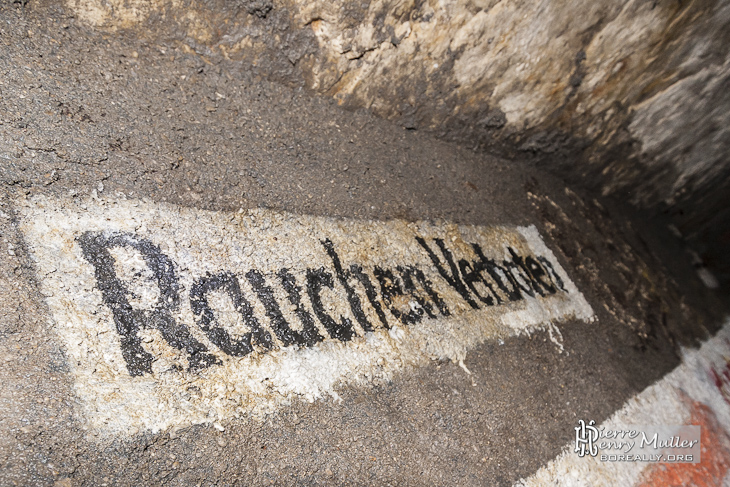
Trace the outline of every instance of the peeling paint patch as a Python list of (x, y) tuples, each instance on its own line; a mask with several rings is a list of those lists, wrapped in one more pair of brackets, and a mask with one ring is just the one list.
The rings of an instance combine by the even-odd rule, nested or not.
[(592, 321), (594, 312), (533, 227), (485, 227), (423, 222), (343, 220), (262, 210), (213, 212), (127, 199), (57, 200), (38, 197), (16, 202), (22, 216), (21, 227), (29, 245), (52, 317), (52, 324), (64, 344), (85, 418), (97, 434), (127, 434), (135, 428), (154, 431), (239, 417), (262, 417), (297, 397), (312, 401), (325, 396), (337, 397), (337, 389), (346, 385), (363, 385), (387, 379), (398, 370), (445, 358), (462, 364), (468, 350), (485, 341), (555, 326), (553, 322), (570, 317)]

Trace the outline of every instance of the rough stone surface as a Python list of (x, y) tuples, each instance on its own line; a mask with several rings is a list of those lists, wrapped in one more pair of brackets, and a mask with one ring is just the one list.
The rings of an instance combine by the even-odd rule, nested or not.
[(691, 241), (713, 268), (730, 276), (722, 250), (730, 239), (728, 144), (730, 140), (730, 3), (721, 0), (572, 2), (428, 1), (328, 1), (262, 0), (238, 2), (222, 0), (212, 2), (67, 0), (65, 4), (78, 18), (107, 32), (129, 30), (146, 39), (170, 41), (203, 55), (242, 60), (270, 78), (334, 97), (345, 108), (365, 108), (408, 129), (426, 129), (471, 147), (501, 150), (522, 160), (532, 153), (569, 178), (644, 207), (671, 212), (681, 233)]
[[(652, 223), (597, 195), (567, 188), (563, 182), (535, 167), (524, 167), (429, 137), (420, 130), (407, 131), (363, 111), (343, 112), (333, 101), (257, 79), (251, 69), (220, 56), (199, 55), (186, 47), (89, 27), (84, 20), (57, 5), (0, 3), (0, 348), (0, 479), (9, 485), (340, 485), (348, 483), (410, 485), (508, 485), (533, 473), (570, 441), (577, 416), (603, 421), (630, 398), (679, 364), (679, 346), (692, 346), (717, 329), (727, 305), (700, 283), (682, 245), (661, 225)], [(596, 314), (596, 323), (573, 320), (559, 323), (563, 351), (550, 340), (549, 331), (484, 344), (470, 351), (463, 362), (471, 375), (451, 361), (429, 361), (373, 388), (349, 386), (338, 392), (341, 400), (296, 401), (260, 422), (237, 419), (156, 433), (130, 431), (130, 437), (97, 441), (84, 421), (67, 355), (53, 328), (51, 312), (30, 244), (22, 232), (18, 200), (37, 198), (55, 199), (124, 198), (199, 210), (230, 211), (262, 208), (318, 217), (362, 220), (447, 221), (460, 225), (534, 226)], [(255, 2), (252, 19), (274, 20), (277, 10)]]

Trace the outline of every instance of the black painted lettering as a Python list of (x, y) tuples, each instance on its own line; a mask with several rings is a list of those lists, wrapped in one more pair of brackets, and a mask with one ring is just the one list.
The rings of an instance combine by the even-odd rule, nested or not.
[(492, 279), (497, 285), (501, 291), (505, 294), (509, 301), (516, 301), (522, 299), (519, 286), (515, 281), (513, 276), (493, 260), (486, 258), (481, 248), (478, 244), (471, 244), (473, 249), (479, 260), (474, 262), (475, 269), (486, 270)]
[(549, 273), (549, 276), (553, 284), (557, 286), (561, 291), (567, 292), (567, 290), (564, 286), (564, 284), (562, 280), (553, 267), (549, 260), (544, 257), (540, 256), (536, 259), (541, 263), (542, 263)]
[(433, 308), (428, 300), (421, 296), (414, 285), (412, 271), (410, 266), (405, 267), (400, 265), (395, 267), (401, 277), (403, 286), (402, 288), (404, 292), (411, 296), (410, 304), (415, 301), (417, 309), (421, 309), (431, 318), (435, 318)]
[(424, 304), (422, 299), (412, 297), (404, 291), (404, 286), (400, 279), (389, 269), (383, 269), (378, 266), (374, 266), (374, 274), (380, 284), (381, 295), (384, 302), (394, 316), (404, 324), (407, 325), (421, 322), (424, 311)]
[(277, 336), (284, 346), (296, 344), (302, 345), (313, 344), (314, 336), (305, 336), (301, 333), (292, 329), (284, 317), (275, 298), (272, 288), (268, 286), (262, 273), (256, 270), (251, 270), (246, 273), (246, 277), (263, 305), (270, 320), (272, 328)]
[(442, 239), (434, 239), (449, 266), (450, 273), (444, 268), (439, 259), (423, 238), (416, 236), (416, 240), (425, 250), (438, 272), (447, 283), (454, 288), (471, 307), (475, 309), (479, 309), (479, 307), (470, 294), (468, 289), (460, 277), (459, 271), (455, 263), (451, 253), (446, 247)]
[[(527, 256), (524, 261), (525, 266), (530, 274), (533, 278), (535, 285), (535, 289), (543, 296), (546, 294), (553, 294), (558, 291), (552, 283), (543, 266), (531, 256)], [(547, 281), (543, 278), (547, 278)]]
[(375, 311), (384, 328), (391, 329), (381, 305), (376, 291), (368, 275), (364, 272), (362, 267), (358, 264), (352, 264), (349, 270), (350, 274), (360, 282), (364, 289), (367, 297), (371, 305)]
[[(102, 294), (102, 299), (112, 312), (117, 330), (121, 339), (121, 352), (131, 376), (138, 376), (152, 372), (153, 356), (142, 347), (139, 331), (146, 328), (158, 329), (168, 344), (186, 353), (190, 370), (203, 368), (219, 362), (215, 356), (207, 353), (207, 347), (194, 338), (185, 324), (177, 323), (171, 314), (180, 306), (179, 285), (172, 261), (161, 252), (160, 248), (148, 240), (139, 238), (129, 233), (120, 233), (86, 232), (78, 238), (84, 257), (94, 266), (97, 285)], [(109, 250), (116, 247), (127, 247), (139, 252), (148, 268), (152, 271), (155, 283), (159, 290), (159, 298), (151, 309), (134, 309), (129, 302), (130, 291), (123, 281), (117, 276), (114, 266), (115, 261)]]
[(433, 314), (430, 312), (431, 308), (426, 298), (420, 298), (415, 285), (416, 281), (426, 293), (428, 297), (436, 306), (441, 314), (445, 316), (450, 316), (450, 311), (440, 296), (433, 288), (433, 283), (426, 278), (422, 270), (415, 266), (397, 266), (397, 269), (403, 278), (405, 291), (409, 292), (415, 297), (424, 301), (424, 310), (428, 304), (427, 313), (433, 317)]
[[(495, 292), (491, 285), (484, 277), (481, 272), (482, 266), (478, 265), (474, 266), (463, 258), (459, 262), (460, 271), (464, 282), (474, 296), (487, 305), (491, 306), (495, 304), (495, 298), (497, 304), (501, 304), (503, 299)], [(483, 295), (477, 290), (475, 284), (480, 283), (489, 291)]]
[(332, 289), (334, 286), (333, 277), (323, 267), (315, 270), (311, 269), (307, 269), (306, 280), (307, 278), (307, 291), (316, 316), (325, 328), (331, 337), (343, 341), (348, 341), (354, 336), (354, 329), (350, 320), (344, 317), (340, 316), (340, 323), (336, 322), (330, 315), (326, 313), (321, 297), (321, 292), (324, 287)]
[(522, 258), (510, 247), (507, 248), (512, 258), (511, 260), (503, 260), (504, 267), (513, 278), (513, 282), (517, 284), (522, 293), (533, 298), (536, 295), (533, 289), (533, 285), (531, 277), (523, 265)]
[[(390, 329), (386, 309), (401, 323), (408, 325), (419, 323), (424, 317), (451, 316), (449, 308), (422, 270), (414, 265), (402, 264), (389, 268), (374, 267), (372, 276), (358, 263), (344, 268), (331, 239), (320, 240), (334, 266), (334, 276), (323, 268), (306, 270), (306, 290), (313, 309), (308, 311), (302, 301), (302, 287), (298, 286), (296, 276), (284, 267), (271, 278), (279, 281), (302, 328), (294, 330), (285, 317), (264, 274), (252, 268), (245, 276), (265, 310), (274, 333), (284, 346), (294, 345), (311, 346), (324, 340), (315, 321), (315, 316), (333, 340), (349, 341), (357, 334), (352, 321), (343, 315), (336, 320), (325, 308), (322, 292), (335, 291), (335, 276), (342, 287), (352, 315), (366, 333), (375, 329), (363, 306), (365, 297), (384, 328)], [(186, 325), (175, 320), (174, 315), (181, 309), (180, 286), (173, 262), (153, 243), (129, 233), (87, 232), (78, 238), (85, 259), (93, 265), (98, 288), (105, 304), (112, 311), (128, 372), (135, 377), (151, 372), (155, 357), (143, 347), (140, 334), (143, 329), (157, 329), (169, 345), (186, 353), (189, 369), (195, 370), (221, 362), (193, 336)], [(441, 238), (432, 239), (442, 255), (437, 254), (421, 236), (415, 239), (426, 252), (439, 275), (474, 309), (522, 299), (526, 296), (553, 294), (559, 289), (567, 292), (563, 282), (550, 261), (544, 257), (522, 256), (509, 246), (510, 258), (499, 263), (486, 257), (479, 244), (471, 244), (476, 260), (456, 259)], [(243, 295), (238, 278), (231, 271), (203, 276), (195, 280), (190, 291), (190, 304), (197, 325), (214, 345), (229, 356), (244, 357), (256, 348), (272, 349), (274, 340), (271, 333), (259, 323), (249, 302)], [(210, 304), (210, 293), (218, 291), (226, 295), (242, 318), (246, 333), (234, 336), (220, 322)], [(119, 252), (133, 252), (130, 268), (118, 266), (127, 264), (127, 260), (117, 262)], [(333, 295), (342, 298), (338, 287)]]
[(343, 270), (339, 257), (332, 243), (328, 238), (321, 241), (333, 263), (338, 280), (345, 289), (348, 301), (353, 314), (360, 325), (365, 332), (373, 331), (373, 327), (367, 318), (362, 308), (362, 305), (359, 297), (353, 288), (349, 283), (349, 274)]
[(305, 345), (310, 346), (316, 343), (324, 340), (317, 328), (315, 324), (314, 319), (301, 302), (301, 287), (297, 285), (295, 277), (285, 267), (277, 272), (277, 276), (281, 279), (282, 285), (287, 294), (289, 302), (295, 307), (295, 313), (302, 324), (302, 328), (301, 335)]
[[(225, 353), (232, 356), (240, 357), (251, 353), (253, 349), (252, 345), (256, 344), (268, 349), (272, 348), (272, 339), (268, 331), (261, 327), (253, 312), (252, 307), (242, 294), (239, 281), (235, 275), (229, 272), (224, 272), (216, 275), (209, 274), (196, 280), (193, 285), (190, 292), (190, 304), (198, 325), (210, 340), (214, 344)], [(226, 330), (218, 324), (215, 315), (208, 302), (208, 293), (223, 289), (231, 300), (236, 310), (241, 316), (245, 325), (251, 330), (234, 340)]]

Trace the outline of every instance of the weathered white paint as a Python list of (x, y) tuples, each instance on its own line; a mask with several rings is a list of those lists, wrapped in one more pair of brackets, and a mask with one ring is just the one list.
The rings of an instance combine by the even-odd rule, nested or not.
[[(461, 363), (468, 350), (485, 341), (554, 326), (555, 321), (571, 317), (591, 321), (594, 313), (534, 228), (459, 226), (443, 222), (367, 221), (325, 218), (262, 210), (215, 212), (137, 200), (96, 198), (69, 200), (36, 197), (16, 202), (21, 218), (21, 227), (29, 246), (51, 314), (53, 327), (64, 344), (84, 418), (96, 435), (135, 433), (138, 429), (155, 431), (236, 417), (260, 417), (298, 397), (310, 401), (329, 395), (337, 399), (337, 389), (348, 384), (365, 384), (390, 378), (397, 370), (447, 358)], [(259, 350), (244, 357), (229, 357), (216, 348), (198, 327), (187, 297), (195, 278), (227, 270), (239, 276), (242, 290), (262, 325), (270, 325), (262, 307), (243, 275), (255, 268), (269, 278), (276, 270), (287, 267), (303, 288), (304, 269), (323, 267), (334, 275), (333, 265), (320, 240), (328, 237), (332, 241), (344, 266), (357, 263), (372, 274), (372, 266), (418, 265), (448, 305), (451, 314), (405, 326), (386, 310), (390, 330), (381, 327), (360, 286), (356, 287), (369, 320), (377, 327), (367, 334), (357, 325), (341, 285), (334, 278), (334, 287), (321, 293), (326, 308), (333, 317), (347, 316), (355, 325), (357, 336), (348, 343), (330, 339), (320, 322), (316, 324), (325, 340), (309, 348), (278, 346), (266, 354)], [(120, 351), (120, 341), (110, 309), (104, 304), (91, 264), (83, 257), (77, 238), (86, 231), (131, 232), (155, 243), (173, 262), (182, 287), (182, 304), (174, 316), (223, 363), (197, 371), (188, 371), (185, 355), (168, 344), (157, 330), (142, 330), (144, 348), (156, 357), (151, 374), (131, 377)], [(526, 255), (542, 256), (550, 262), (564, 283), (565, 291), (475, 310), (440, 276), (415, 238), (417, 234), (426, 239), (443, 238), (456, 257), (474, 257), (468, 243), (479, 242), (488, 258), (507, 259), (507, 245)], [(159, 299), (159, 290), (143, 285), (150, 272), (137, 252), (122, 247), (113, 249), (116, 274), (127, 281), (129, 289), (137, 293), (129, 299), (132, 307), (148, 307)], [(209, 299), (219, 321), (233, 336), (246, 331), (226, 294), (212, 293)], [(294, 329), (299, 323), (280, 286), (270, 279), (283, 313)], [(310, 313), (313, 306), (304, 291), (301, 300)], [(414, 301), (402, 304), (413, 309)]]

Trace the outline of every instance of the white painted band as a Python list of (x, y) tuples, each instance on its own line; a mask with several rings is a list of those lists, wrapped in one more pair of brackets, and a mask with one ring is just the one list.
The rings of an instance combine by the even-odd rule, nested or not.
[[(533, 227), (485, 227), (423, 222), (344, 220), (268, 211), (213, 212), (125, 199), (59, 200), (39, 197), (17, 202), (24, 231), (56, 329), (63, 342), (87, 422), (100, 434), (127, 434), (143, 428), (153, 431), (228, 418), (265, 414), (299, 396), (310, 401), (335, 392), (339, 385), (360, 384), (389, 378), (395, 370), (437, 359), (463, 360), (467, 351), (488, 339), (524, 333), (568, 317), (592, 321), (593, 311)], [(286, 345), (279, 336), (271, 309), (266, 306), (267, 291), (293, 334), (304, 335), (304, 314), (313, 317), (318, 339), (303, 345)], [(128, 355), (122, 356), (123, 339), (139, 342), (141, 354), (151, 359), (134, 370)], [(353, 332), (349, 340), (336, 339), (324, 322), (327, 315)], [(281, 282), (284, 268), (298, 288), (299, 309)], [(359, 267), (377, 293), (373, 301), (355, 275)], [(241, 344), (236, 357), (215, 343)], [(260, 326), (258, 338), (250, 338), (252, 315)], [(231, 285), (240, 287), (241, 302), (234, 302)], [(246, 353), (242, 344), (248, 335), (253, 352)], [(163, 274), (176, 283), (167, 287), (160, 284)], [(496, 281), (517, 294), (511, 299)], [(465, 286), (470, 271), (476, 270), (470, 287)], [(201, 320), (206, 309), (210, 312), (208, 326)], [(174, 340), (188, 334), (186, 346)], [(150, 254), (161, 256), (162, 261), (150, 261)], [(170, 322), (176, 327), (165, 337)], [(131, 323), (139, 329), (123, 331)], [(120, 319), (125, 312), (136, 318)], [(358, 318), (354, 299), (362, 311)], [(477, 256), (475, 243), (484, 255)], [(251, 312), (246, 319), (246, 302)]]

